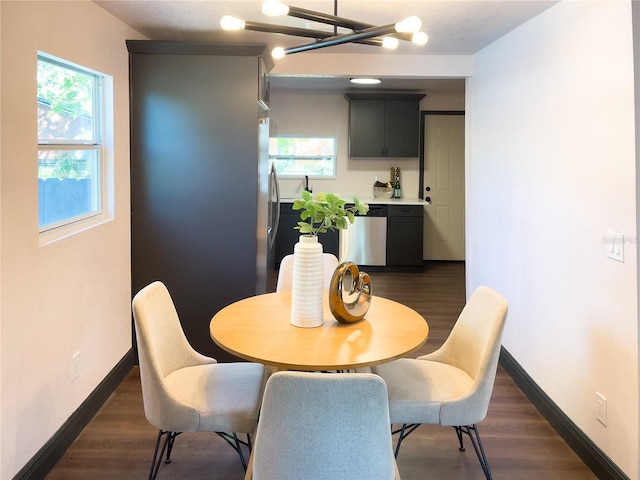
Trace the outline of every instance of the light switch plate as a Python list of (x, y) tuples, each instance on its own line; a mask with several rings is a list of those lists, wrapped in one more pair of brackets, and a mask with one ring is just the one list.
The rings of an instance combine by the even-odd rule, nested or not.
[(74, 381), (79, 377), (80, 371), (80, 352), (77, 352), (73, 355), (72, 360), (72, 381)]
[(597, 420), (605, 426), (607, 426), (607, 399), (600, 393), (596, 391), (597, 407), (597, 412), (596, 416)]
[(610, 230), (606, 230), (605, 241), (606, 246), (607, 256), (608, 257), (621, 262), (624, 262), (624, 234)]

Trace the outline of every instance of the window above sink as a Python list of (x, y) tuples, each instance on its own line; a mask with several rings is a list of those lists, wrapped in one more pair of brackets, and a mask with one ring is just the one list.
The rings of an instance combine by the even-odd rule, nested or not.
[(304, 178), (305, 176), (315, 178), (332, 179), (336, 178), (336, 166), (337, 138), (333, 136), (294, 136), (280, 135), (269, 139), (269, 157), (270, 163), (274, 164), (280, 178)]

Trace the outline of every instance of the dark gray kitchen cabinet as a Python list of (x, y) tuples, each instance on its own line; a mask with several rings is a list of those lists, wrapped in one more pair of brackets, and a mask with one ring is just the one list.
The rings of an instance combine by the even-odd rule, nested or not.
[(389, 205), (387, 211), (387, 265), (390, 267), (422, 267), (423, 263), (423, 206), (419, 205), (409, 205), (405, 206), (397, 205)]
[(226, 45), (197, 42), (127, 41), (130, 65), (130, 96), (132, 288), (134, 294), (151, 282), (159, 280), (165, 283), (172, 297), (187, 339), (197, 351), (223, 361), (236, 359), (215, 345), (210, 336), (209, 323), (214, 313), (232, 302), (263, 292), (267, 267), (267, 188), (268, 160), (259, 145), (258, 117), (266, 92), (259, 69), (265, 45)]
[[(300, 220), (300, 212), (292, 209), (293, 203), (283, 203), (281, 206), (279, 224), (275, 242), (275, 267), (278, 268), (283, 257), (293, 253), (294, 246), (299, 240), (300, 232), (294, 228)], [(323, 252), (333, 254), (339, 256), (339, 231), (330, 231), (318, 235), (318, 239), (323, 246)]]
[(424, 94), (372, 94), (346, 93), (346, 97), (349, 101), (349, 157), (419, 157), (419, 103)]

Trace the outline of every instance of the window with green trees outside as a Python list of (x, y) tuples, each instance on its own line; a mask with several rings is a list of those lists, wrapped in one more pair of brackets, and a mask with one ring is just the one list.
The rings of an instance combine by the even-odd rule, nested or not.
[(274, 163), (279, 177), (302, 177), (307, 176), (317, 178), (336, 178), (336, 136), (317, 137), (311, 136), (279, 136), (270, 138), (269, 147), (269, 162)]
[(94, 72), (40, 53), (37, 64), (38, 164), (39, 222), (40, 231), (46, 231), (102, 212), (102, 171), (103, 151), (102, 128), (102, 76)]

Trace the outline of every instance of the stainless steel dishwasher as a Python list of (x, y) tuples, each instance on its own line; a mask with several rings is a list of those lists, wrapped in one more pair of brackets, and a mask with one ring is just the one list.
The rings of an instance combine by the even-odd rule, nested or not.
[(354, 262), (358, 265), (377, 266), (386, 266), (386, 258), (387, 220), (387, 205), (370, 205), (368, 214), (365, 216), (356, 216), (353, 223), (345, 230), (340, 230), (339, 255), (341, 262), (348, 261)]

